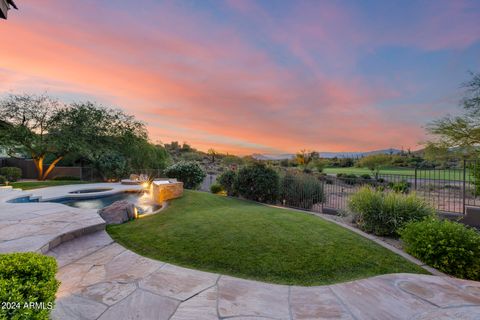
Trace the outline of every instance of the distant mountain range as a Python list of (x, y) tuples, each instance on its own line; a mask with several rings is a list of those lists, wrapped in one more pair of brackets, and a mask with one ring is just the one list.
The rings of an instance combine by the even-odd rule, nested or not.
[[(391, 149), (386, 149), (370, 151), (366, 152), (319, 152), (319, 156), (322, 158), (360, 158), (368, 155), (377, 154), (398, 154), (402, 152), (402, 151), (398, 149), (390, 148)], [(277, 160), (294, 159), (296, 154), (280, 154), (276, 155), (272, 154), (253, 154), (252, 157), (257, 160), (261, 160), (265, 161), (272, 160)]]

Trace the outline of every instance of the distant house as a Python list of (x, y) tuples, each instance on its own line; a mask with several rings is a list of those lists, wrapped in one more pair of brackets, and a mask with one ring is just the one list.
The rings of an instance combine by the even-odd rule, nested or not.
[(7, 13), (10, 8), (18, 9), (16, 5), (13, 0), (0, 0), (0, 18), (3, 19), (7, 19)]

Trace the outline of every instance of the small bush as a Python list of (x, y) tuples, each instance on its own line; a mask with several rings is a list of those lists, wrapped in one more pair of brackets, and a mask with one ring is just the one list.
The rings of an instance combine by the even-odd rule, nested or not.
[(404, 243), (406, 251), (431, 266), (443, 272), (457, 277), (479, 281), (480, 279), (480, 235), (474, 230), (459, 223), (446, 220), (429, 219), (419, 222), (409, 222), (400, 232), (401, 238)]
[(221, 174), (217, 179), (217, 183), (219, 183), (222, 188), (226, 191), (229, 196), (234, 196), (237, 194), (234, 188), (234, 185), (237, 174), (235, 171), (230, 170)]
[(0, 175), (5, 176), (8, 181), (12, 182), (16, 182), (22, 175), (22, 171), (20, 168), (14, 167), (3, 167), (1, 168), (0, 169)]
[(277, 172), (261, 163), (255, 163), (240, 169), (234, 183), (234, 188), (238, 193), (241, 196), (247, 199), (260, 202), (271, 203), (275, 203), (278, 196), (279, 179)]
[(310, 210), (314, 204), (324, 202), (325, 197), (322, 182), (311, 175), (299, 174), (287, 174), (280, 179), (280, 201), (286, 206)]
[(411, 183), (410, 183), (406, 181), (399, 181), (401, 182), (389, 183), (389, 185), (390, 189), (395, 192), (399, 193), (403, 193), (405, 194), (409, 192), (410, 191)]
[(82, 180), (78, 177), (74, 176), (56, 176), (57, 177), (53, 178), (53, 180), (62, 181), (75, 181)]
[(406, 195), (390, 192), (383, 192), (367, 187), (363, 187), (356, 193), (351, 196), (348, 203), (348, 207), (355, 215), (355, 220), (359, 227), (365, 231), (381, 236), (396, 236), (399, 229), (408, 222), (422, 220), (426, 217), (434, 215), (435, 210), (422, 199), (415, 196), (415, 194)]
[(6, 185), (8, 181), (5, 176), (1, 175), (0, 176), (0, 185)]
[(187, 189), (197, 189), (202, 182), (205, 178), (206, 174), (197, 162), (193, 161), (181, 161), (166, 168), (164, 173), (170, 178), (175, 178), (184, 183), (184, 187)]
[(363, 174), (359, 176), (361, 177), (360, 178), (364, 180), (370, 180), (372, 178), (370, 174)]
[(222, 186), (216, 183), (210, 186), (210, 189), (211, 193), (217, 194), (221, 192), (222, 190), (223, 192), (223, 190)]
[[(55, 296), (59, 283), (55, 278), (57, 267), (56, 261), (54, 258), (35, 253), (15, 253), (11, 254), (0, 254), (0, 301), (3, 303), (9, 303), (16, 308), (0, 309), (0, 319), (49, 319), (49, 315), (54, 306)], [(38, 308), (33, 307), (27, 308), (23, 307), (28, 303), (33, 303), (42, 304), (43, 308), (38, 305)]]
[(350, 185), (355, 185), (358, 181), (358, 177), (354, 174), (349, 174), (339, 173), (338, 175), (337, 173), (337, 178), (345, 183), (345, 184)]

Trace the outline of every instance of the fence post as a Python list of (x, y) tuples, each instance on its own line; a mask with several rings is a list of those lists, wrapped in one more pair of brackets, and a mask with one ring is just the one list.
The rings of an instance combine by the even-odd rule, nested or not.
[(465, 216), (466, 206), (466, 172), (467, 160), (465, 159), (462, 161), (464, 162), (463, 169), (463, 184), (462, 188), (463, 196), (463, 213)]
[(417, 176), (418, 178), (417, 173), (418, 168), (416, 167), (415, 166), (415, 170), (414, 172), (415, 176), (414, 181), (414, 190), (417, 191)]

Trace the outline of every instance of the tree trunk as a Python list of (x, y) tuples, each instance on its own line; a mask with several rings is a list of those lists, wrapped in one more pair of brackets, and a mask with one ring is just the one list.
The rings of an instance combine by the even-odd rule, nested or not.
[(51, 172), (55, 167), (55, 166), (59, 161), (63, 159), (63, 156), (59, 156), (61, 157), (56, 158), (49, 166), (45, 172), (43, 173), (42, 180), (46, 180), (46, 179)]
[(43, 164), (44, 156), (34, 156), (36, 157), (32, 157), (34, 162), (35, 167), (37, 171), (37, 180), (43, 180)]
[(63, 159), (63, 155), (55, 159), (49, 166), (45, 172), (44, 169), (43, 164), (45, 156), (43, 155), (41, 156), (37, 156), (33, 157), (34, 164), (37, 171), (37, 179), (41, 181), (45, 180), (55, 167), (58, 162)]

